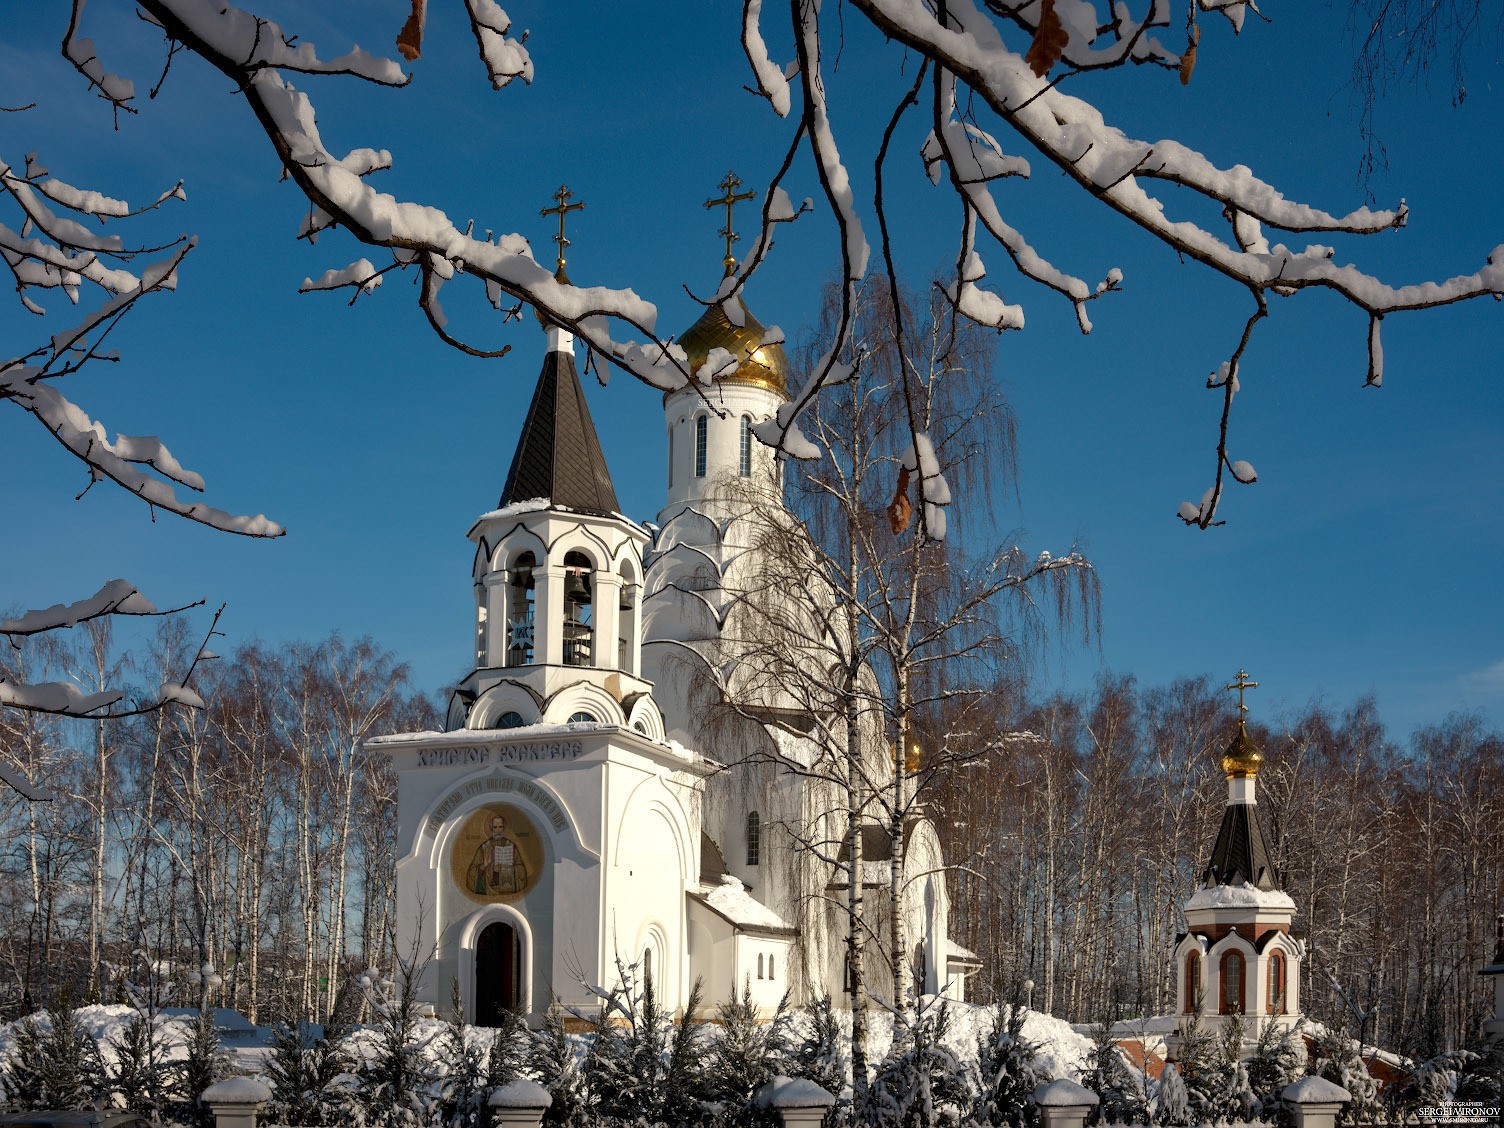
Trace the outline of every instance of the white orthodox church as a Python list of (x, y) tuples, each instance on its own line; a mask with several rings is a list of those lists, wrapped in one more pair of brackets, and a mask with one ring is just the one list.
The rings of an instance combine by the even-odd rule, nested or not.
[[(398, 778), (398, 950), (424, 959), (420, 997), (446, 1011), (456, 984), (466, 1020), (488, 1026), (507, 1008), (537, 1016), (555, 1002), (588, 1014), (598, 1001), (585, 985), (613, 986), (625, 964), (650, 977), (660, 1003), (677, 1011), (699, 980), (708, 1006), (750, 989), (755, 1004), (769, 1012), (787, 990), (796, 1005), (823, 993), (848, 1004), (844, 855), (810, 845), (841, 841), (847, 818), (832, 781), (813, 767), (821, 752), (810, 702), (782, 694), (735, 629), (738, 583), (757, 569), (758, 529), (792, 525), (782, 501), (781, 464), (750, 431), (787, 401), (788, 358), (737, 298), (736, 325), (717, 304), (679, 339), (693, 372), (710, 360), (720, 373), (709, 387), (688, 387), (666, 395), (667, 499), (652, 526), (622, 516), (576, 368), (571, 335), (549, 326), (543, 364), (499, 503), (474, 521), (475, 668), (451, 697), (446, 730), (380, 737), (370, 747), (389, 757)], [(948, 905), (939, 840), (933, 826), (918, 813), (904, 825), (904, 870), (892, 884), (890, 838), (877, 824), (863, 826), (861, 877), (879, 936), (887, 925), (889, 887), (901, 888), (902, 941), (919, 989), (959, 998), (978, 961), (947, 939)], [(894, 777), (893, 754), (876, 730), (859, 751), (881, 786)]]

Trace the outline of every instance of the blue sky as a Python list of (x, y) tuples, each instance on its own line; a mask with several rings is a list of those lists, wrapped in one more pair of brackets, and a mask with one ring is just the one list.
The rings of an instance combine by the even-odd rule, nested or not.
[[(1365, 318), (1321, 293), (1277, 301), (1245, 363), (1231, 452), (1256, 464), (1262, 481), (1229, 494), (1219, 530), (1186, 530), (1173, 513), (1209, 485), (1219, 403), (1203, 382), (1236, 342), (1249, 300), (1229, 283), (1177, 258), (1035, 160), (1035, 179), (999, 191), (1006, 214), (1048, 258), (1089, 280), (1121, 267), (1125, 292), (1093, 304), (1094, 333), (1083, 338), (1061, 299), (1009, 274), (1002, 253), (982, 248), (1003, 295), (1025, 305), (1028, 327), (1001, 339), (996, 372), (1021, 421), (1019, 505), (1004, 493), (997, 535), (1018, 529), (1027, 548), (1062, 553), (1078, 542), (1099, 567), (1104, 600), (1101, 647), (1055, 643), (1039, 662), (1037, 685), (1082, 688), (1104, 667), (1148, 682), (1247, 668), (1263, 687), (1249, 703), (1269, 719), (1319, 696), (1339, 706), (1372, 691), (1396, 737), (1461, 707), (1504, 721), (1504, 616), (1496, 587), (1504, 552), (1504, 392), (1498, 370), (1504, 327), (1494, 301), (1388, 319), (1385, 388), (1363, 389)], [(83, 596), (120, 574), (161, 603), (228, 600), (226, 643), (369, 633), (412, 664), (418, 686), (434, 689), (467, 669), (472, 604), (468, 526), (497, 500), (542, 353), (533, 319), (505, 327), (458, 284), (444, 293), (453, 324), (483, 345), (513, 344), (502, 361), (464, 358), (432, 336), (402, 275), (349, 309), (339, 295), (297, 295), (298, 282), (369, 253), (336, 232), (312, 247), (293, 238), (303, 210), (241, 100), (194, 58), (178, 58), (157, 100), (143, 98), (161, 70), (161, 49), (125, 6), (93, 5), (85, 17), (109, 66), (136, 79), (143, 111), (119, 126), (56, 57), (62, 14), (56, 6), (25, 5), (0, 44), (0, 104), (40, 103), (0, 121), (0, 157), (16, 165), (33, 149), (58, 177), (141, 203), (182, 176), (189, 199), (148, 222), (152, 234), (197, 233), (180, 292), (143, 303), (115, 339), (124, 361), (73, 378), (63, 389), (116, 432), (157, 434), (209, 483), (209, 500), (235, 512), (267, 512), (290, 530), (277, 542), (249, 542), (159, 516), (102, 484), (76, 503), (85, 475), (41, 429), (13, 410), (3, 424), (7, 489), (0, 494), (0, 605), (31, 607)], [(578, 283), (629, 286), (658, 304), (662, 332), (687, 327), (719, 275), (719, 218), (701, 207), (729, 166), (754, 187), (775, 171), (788, 129), (748, 93), (733, 3), (665, 5), (653, 20), (627, 5), (508, 4), (538, 67), (535, 85), (491, 93), (457, 9), (436, 8), (411, 87), (396, 92), (308, 78), (330, 148), (389, 147), (396, 161), (380, 188), (531, 239), (540, 260), (551, 256), (550, 224), (536, 215), (562, 181), (589, 205), (571, 221), (570, 276)], [(1098, 100), (1110, 121), (1143, 138), (1174, 137), (1222, 164), (1245, 163), (1292, 197), (1338, 213), (1366, 202), (1356, 110), (1345, 87), (1351, 51), (1339, 10), (1270, 0), (1239, 40), (1208, 18), (1192, 85), (1144, 69), (1083, 79), (1071, 92)], [(1338, 254), (1396, 283), (1470, 273), (1503, 238), (1500, 67), (1487, 55), (1472, 59), (1466, 101), (1452, 107), (1445, 80), (1386, 98), (1378, 119), (1390, 166), (1370, 183), (1379, 207), (1406, 197), (1413, 214), (1405, 231), (1338, 243)], [(867, 199), (874, 143), (913, 65), (849, 12), (830, 94), (839, 138)], [(590, 399), (624, 509), (650, 519), (662, 501), (664, 444), (660, 395), (619, 372)], [(831, 218), (819, 209), (787, 231), (747, 294), (753, 310), (797, 342), (813, 321), (835, 254)], [(893, 201), (902, 271), (919, 283), (951, 258), (958, 209), (920, 176), (918, 118), (895, 141)], [(403, 22), (404, 4), (272, 4), (264, 10), (333, 55), (354, 41), (383, 50)], [(1, 316), (7, 341), (31, 343), (38, 323), (12, 302)], [(794, 167), (790, 194), (819, 196), (808, 162)]]

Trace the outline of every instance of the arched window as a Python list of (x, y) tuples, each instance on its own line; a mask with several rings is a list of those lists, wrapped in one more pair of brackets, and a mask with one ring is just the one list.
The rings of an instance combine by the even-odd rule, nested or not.
[(1223, 957), (1221, 968), (1221, 999), (1220, 1014), (1239, 1014), (1244, 1012), (1245, 965), (1244, 957), (1234, 950)]
[(1286, 1013), (1286, 967), (1283, 953), (1277, 950), (1270, 955), (1268, 967), (1268, 986), (1266, 1007), (1267, 1013), (1277, 1015)]
[(774, 956), (770, 953), (768, 956), (767, 971), (767, 978), (772, 981), (775, 978), (774, 969)]
[(577, 666), (592, 665), (592, 619), (593, 567), (588, 557), (579, 552), (570, 552), (564, 557), (565, 568), (563, 610), (563, 664)]
[(670, 425), (669, 432), (668, 457), (668, 477), (667, 486), (671, 489), (673, 485), (674, 475), (675, 443), (677, 428)]
[(760, 953), (757, 958), (757, 978), (761, 981), (764, 977), (764, 956)]
[(1199, 1008), (1199, 998), (1201, 991), (1201, 975), (1200, 968), (1201, 958), (1199, 952), (1192, 952), (1187, 955), (1185, 966), (1184, 997), (1184, 1013), (1190, 1014), (1196, 1012)]
[(527, 665), (533, 661), (534, 639), (533, 610), (536, 560), (532, 552), (524, 552), (512, 562), (506, 628), (505, 662), (507, 666)]
[(525, 719), (517, 711), (507, 711), (497, 719), (493, 727), (497, 729), (510, 729), (524, 727)]
[(571, 724), (576, 723), (595, 724), (599, 723), (597, 718), (589, 712), (579, 711), (572, 714), (568, 719)]
[(752, 425), (750, 417), (743, 415), (741, 419), (739, 457), (739, 475), (746, 478), (751, 475), (752, 434)]
[(643, 982), (645, 987), (650, 987), (652, 983), (653, 970), (652, 951), (650, 947), (644, 949), (642, 956), (643, 972)]
[(760, 862), (760, 815), (756, 810), (747, 815), (746, 834), (747, 860), (747, 866), (758, 866)]
[(707, 460), (708, 417), (700, 414), (695, 423), (695, 476), (702, 478), (706, 476)]

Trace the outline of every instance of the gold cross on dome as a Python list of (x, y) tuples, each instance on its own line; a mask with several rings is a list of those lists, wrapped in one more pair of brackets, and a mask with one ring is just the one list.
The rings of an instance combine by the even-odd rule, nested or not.
[(571, 211), (582, 209), (586, 206), (584, 202), (572, 203), (567, 202), (573, 195), (567, 186), (561, 185), (558, 191), (551, 197), (557, 201), (557, 206), (540, 210), (540, 216), (559, 215), (559, 230), (554, 239), (557, 245), (557, 270), (563, 272), (565, 265), (564, 249), (572, 244), (565, 234), (566, 215)]
[(732, 244), (741, 237), (735, 233), (733, 226), (733, 208), (735, 203), (754, 198), (756, 193), (749, 191), (739, 194), (734, 191), (743, 184), (733, 171), (729, 171), (719, 185), (725, 192), (724, 197), (707, 200), (704, 205), (707, 209), (722, 206), (726, 207), (726, 223), (719, 233), (726, 239), (724, 264), (728, 275), (735, 267), (735, 259), (732, 252)]
[(1244, 694), (1246, 689), (1258, 687), (1259, 683), (1249, 680), (1246, 671), (1240, 669), (1234, 682), (1224, 687), (1228, 689), (1236, 689), (1239, 694), (1238, 708), (1241, 714), (1245, 714), (1248, 710), (1244, 702)]

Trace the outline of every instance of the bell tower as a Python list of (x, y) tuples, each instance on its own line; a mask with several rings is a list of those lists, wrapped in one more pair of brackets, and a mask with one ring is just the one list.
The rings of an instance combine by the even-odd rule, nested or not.
[[(484, 729), (575, 722), (628, 725), (654, 738), (662, 737), (662, 718), (641, 675), (641, 597), (646, 530), (622, 515), (575, 364), (573, 336), (558, 326), (544, 324), (547, 350), (497, 508), (479, 517), (467, 534), (476, 545), (473, 572), (476, 599), (474, 671), (457, 687), (450, 704), (448, 728)], [(564, 282), (564, 220), (572, 209), (567, 188), (560, 187), (557, 206), (542, 212), (560, 216), (558, 276)]]

